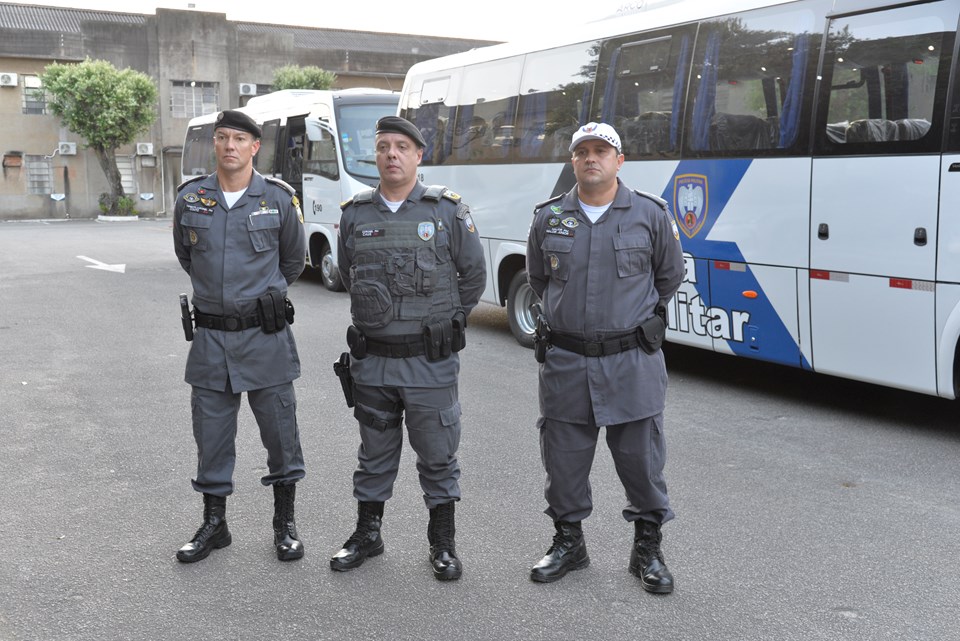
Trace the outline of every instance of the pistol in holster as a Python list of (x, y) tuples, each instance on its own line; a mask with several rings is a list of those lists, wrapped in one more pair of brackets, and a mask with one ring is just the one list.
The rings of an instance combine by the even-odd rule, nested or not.
[(354, 386), (354, 382), (350, 370), (350, 354), (344, 351), (333, 365), (334, 372), (340, 381), (348, 409), (355, 407)]
[(183, 292), (179, 297), (180, 303), (182, 324), (185, 338), (186, 341), (191, 342), (194, 336), (193, 317), (189, 305), (188, 296)]
[(543, 313), (541, 303), (535, 303), (531, 305), (531, 310), (535, 318), (534, 347), (534, 354), (535, 358), (538, 363), (544, 363), (546, 351), (549, 344), (551, 331)]

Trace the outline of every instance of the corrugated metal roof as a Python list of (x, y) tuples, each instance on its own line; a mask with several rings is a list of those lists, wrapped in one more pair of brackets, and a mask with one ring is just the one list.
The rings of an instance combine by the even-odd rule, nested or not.
[[(310, 49), (368, 51), (372, 52), (414, 54), (426, 57), (437, 57), (465, 50), (465, 44), (480, 47), (496, 43), (489, 41), (335, 29), (313, 28), (255, 23), (235, 22), (239, 31), (250, 33), (293, 34), (295, 47)], [(82, 33), (81, 22), (90, 20), (117, 24), (144, 25), (151, 16), (135, 13), (120, 13), (114, 12), (4, 3), (0, 2), (0, 28), (6, 29), (71, 33)]]
[(148, 17), (142, 14), (120, 13), (99, 11), (0, 3), (0, 28), (40, 31), (49, 31), (67, 33), (81, 33), (81, 22), (91, 20), (121, 24), (144, 25)]

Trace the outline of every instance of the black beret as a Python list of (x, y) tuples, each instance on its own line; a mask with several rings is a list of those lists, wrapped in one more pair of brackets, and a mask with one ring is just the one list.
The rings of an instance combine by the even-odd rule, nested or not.
[(221, 128), (229, 128), (248, 132), (258, 139), (262, 137), (262, 130), (252, 118), (245, 113), (235, 110), (224, 110), (219, 113), (216, 118), (214, 130)]
[(377, 121), (376, 134), (385, 133), (396, 133), (405, 135), (415, 141), (418, 147), (422, 148), (426, 146), (425, 140), (417, 127), (409, 121), (403, 118), (395, 116), (384, 116)]

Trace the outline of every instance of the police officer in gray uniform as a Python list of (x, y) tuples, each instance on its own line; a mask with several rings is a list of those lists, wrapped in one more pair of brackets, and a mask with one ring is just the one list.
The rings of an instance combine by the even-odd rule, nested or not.
[(457, 385), (460, 351), (465, 345), (466, 318), (477, 303), (487, 281), (483, 250), (469, 210), (459, 196), (443, 187), (425, 187), (416, 176), (425, 143), (420, 131), (406, 119), (389, 115), (377, 122), (376, 161), (381, 180), (377, 188), (360, 193), (344, 204), (339, 232), (338, 267), (351, 299), (352, 326), (348, 329), (349, 363), (352, 381), (344, 385), (360, 429), (359, 465), (354, 474), (354, 496), (358, 502), (357, 528), (330, 562), (332, 570), (345, 571), (360, 566), (367, 557), (382, 554), (384, 546), (380, 531), (385, 501), (391, 497), (402, 450), (402, 422), (405, 416), (410, 442), (417, 455), (417, 469), (429, 514), (428, 537), (432, 569), (437, 580), (456, 580), (463, 570), (455, 549), (454, 505), (460, 499), (458, 450), (461, 428)]
[(660, 551), (661, 525), (672, 518), (663, 471), (665, 456), (663, 417), (667, 377), (663, 355), (659, 348), (666, 329), (666, 304), (681, 284), (684, 266), (677, 228), (665, 202), (658, 197), (628, 189), (616, 175), (624, 160), (618, 133), (608, 124), (587, 123), (574, 134), (570, 148), (577, 187), (537, 206), (528, 241), (527, 266), (530, 285), (543, 300), (535, 347), (539, 367), (540, 433), (541, 455), (546, 474), (545, 496), (556, 533), (547, 554), (531, 569), (531, 580), (549, 583), (590, 564), (580, 522), (593, 511), (589, 475), (601, 426), (606, 428), (606, 440), (628, 500), (622, 516), (636, 526), (629, 567), (648, 592), (670, 593), (674, 582)]
[[(264, 177), (254, 170), (252, 160), (260, 146), (261, 128), (247, 114), (230, 110), (219, 113), (214, 132), (217, 172), (185, 183), (178, 189), (173, 232), (176, 255), (192, 281), (195, 330), (186, 366), (185, 381), (192, 386), (192, 422), (199, 455), (194, 490), (203, 493), (204, 521), (193, 538), (176, 553), (179, 561), (188, 563), (202, 560), (213, 550), (230, 545), (231, 537), (225, 517), (226, 497), (232, 493), (237, 421), (242, 392), (246, 392), (267, 452), (268, 473), (260, 482), (273, 486), (275, 510), (273, 522), (275, 551), (280, 561), (302, 558), (304, 550), (296, 530), (294, 515), (295, 484), (305, 473), (296, 416), (296, 400), (292, 381), (300, 376), (300, 364), (294, 337), (289, 324), (293, 322), (292, 306), (286, 298), (288, 286), (296, 280), (305, 266), (305, 236), (296, 192), (283, 181)], [(184, 327), (190, 341), (193, 329), (188, 308)]]

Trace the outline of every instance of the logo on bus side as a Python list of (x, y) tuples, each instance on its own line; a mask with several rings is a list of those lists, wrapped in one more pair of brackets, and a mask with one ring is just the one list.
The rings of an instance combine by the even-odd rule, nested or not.
[(701, 229), (706, 219), (708, 206), (708, 185), (706, 176), (699, 174), (682, 174), (675, 177), (674, 182), (674, 201), (675, 215), (680, 228), (688, 238), (693, 238)]

